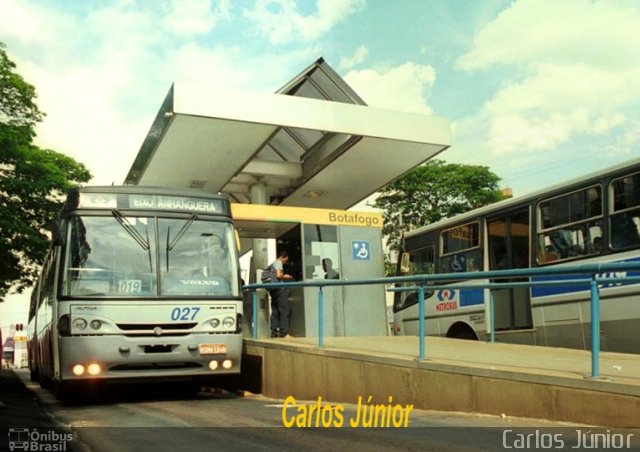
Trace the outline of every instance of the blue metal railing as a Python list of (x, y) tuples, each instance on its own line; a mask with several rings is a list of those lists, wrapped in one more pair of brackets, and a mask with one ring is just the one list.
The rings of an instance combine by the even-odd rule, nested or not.
[(324, 301), (323, 288), (329, 286), (374, 285), (381, 284), (386, 285), (400, 283), (417, 283), (412, 286), (389, 288), (388, 291), (418, 291), (419, 327), (419, 359), (424, 360), (426, 356), (425, 347), (425, 290), (439, 290), (452, 288), (451, 284), (434, 284), (440, 282), (498, 279), (510, 279), (523, 277), (567, 275), (581, 275), (585, 278), (542, 281), (494, 282), (480, 282), (454, 285), (456, 289), (480, 288), (489, 290), (489, 315), (490, 341), (495, 343), (495, 329), (493, 289), (546, 286), (561, 286), (565, 285), (578, 286), (584, 285), (586, 290), (590, 291), (591, 321), (591, 347), (592, 367), (591, 378), (600, 378), (599, 369), (600, 335), (600, 305), (598, 284), (640, 283), (640, 277), (601, 277), (597, 274), (619, 272), (640, 271), (640, 262), (612, 262), (608, 263), (571, 265), (558, 267), (548, 267), (464, 273), (452, 273), (429, 275), (417, 275), (355, 280), (314, 280), (294, 282), (261, 283), (245, 285), (243, 289), (252, 291), (253, 323), (253, 338), (258, 339), (258, 313), (257, 289), (312, 287), (318, 287), (318, 347), (324, 347)]

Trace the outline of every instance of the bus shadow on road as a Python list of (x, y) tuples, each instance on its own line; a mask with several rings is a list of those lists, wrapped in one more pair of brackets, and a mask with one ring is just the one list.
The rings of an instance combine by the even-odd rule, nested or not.
[(109, 405), (119, 403), (194, 400), (210, 400), (239, 398), (243, 396), (243, 391), (231, 391), (222, 388), (182, 382), (162, 383), (156, 382), (132, 383), (128, 382), (120, 383), (111, 382), (107, 383), (96, 383), (67, 391), (63, 396), (58, 397), (58, 402), (65, 406)]

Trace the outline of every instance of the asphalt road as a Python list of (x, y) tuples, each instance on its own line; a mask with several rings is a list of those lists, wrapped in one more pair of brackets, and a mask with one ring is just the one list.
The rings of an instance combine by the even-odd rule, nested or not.
[[(318, 401), (298, 401), (298, 405), (284, 407), (283, 401), (246, 393), (239, 394), (218, 390), (189, 395), (175, 385), (130, 385), (111, 387), (96, 394), (71, 401), (60, 402), (48, 391), (29, 381), (27, 371), (16, 371), (16, 375), (24, 382), (20, 414), (15, 418), (6, 416), (10, 411), (4, 411), (4, 424), (20, 417), (23, 426), (32, 420), (28, 434), (41, 443), (47, 446), (46, 450), (57, 444), (58, 450), (87, 451), (223, 451), (350, 450), (408, 450), (469, 451), (502, 450), (509, 446), (517, 449), (522, 435), (529, 435), (529, 447), (536, 437), (538, 442), (562, 439), (567, 450), (579, 443), (579, 432), (593, 431), (588, 427), (528, 419), (417, 410), (410, 410), (408, 428), (352, 428), (351, 421), (355, 422), (362, 410), (351, 404), (332, 404), (324, 410), (325, 421), (337, 422), (339, 412), (344, 421), (341, 427), (327, 428), (305, 428), (295, 426), (308, 421), (312, 426), (318, 418), (307, 414)], [(634, 432), (632, 439), (633, 450), (640, 450), (640, 432)], [(0, 392), (0, 397), (9, 400), (11, 396)], [(295, 424), (292, 428), (284, 428), (285, 423)], [(15, 439), (18, 432), (8, 434)], [(5, 403), (3, 410), (12, 409)]]

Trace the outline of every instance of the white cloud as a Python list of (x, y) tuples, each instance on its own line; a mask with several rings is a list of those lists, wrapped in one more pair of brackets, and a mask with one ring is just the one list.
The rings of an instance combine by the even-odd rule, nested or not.
[(170, 8), (163, 20), (165, 27), (174, 34), (186, 36), (207, 33), (212, 30), (220, 19), (228, 18), (229, 12), (229, 4), (227, 0), (220, 0), (216, 2), (212, 0), (172, 0)]
[(0, 0), (0, 29), (5, 36), (13, 36), (22, 41), (31, 41), (37, 39), (41, 36), (40, 32), (44, 30), (43, 22), (43, 18), (36, 14), (31, 7), (16, 0)]
[(534, 66), (548, 62), (571, 64), (589, 62), (590, 66), (611, 67), (636, 66), (637, 50), (640, 46), (640, 34), (638, 30), (640, 11), (637, 2), (629, 1), (588, 0), (518, 0), (477, 32), (474, 41), (473, 48), (459, 59), (458, 64), (464, 70), (485, 69), (495, 65), (519, 64), (525, 66)]
[[(121, 183), (144, 137), (154, 113), (151, 109), (147, 119), (134, 112), (139, 102), (138, 92), (148, 88), (149, 77), (162, 72), (157, 65), (165, 63), (150, 51), (152, 45), (163, 38), (161, 30), (156, 30), (153, 16), (138, 9), (134, 3), (122, 1), (96, 10), (83, 17), (65, 14), (43, 7), (33, 7), (28, 11), (30, 23), (39, 24), (32, 39), (25, 35), (13, 36), (25, 42), (26, 49), (23, 54), (29, 54), (31, 58), (15, 58), (18, 72), (30, 83), (36, 87), (38, 107), (47, 114), (37, 128), (36, 144), (62, 152), (87, 165), (95, 178), (90, 183), (99, 184)], [(26, 9), (12, 1), (9, 9), (3, 9), (3, 20), (12, 23), (23, 19)], [(167, 90), (172, 80), (168, 79), (163, 90)], [(159, 103), (159, 95), (153, 103)]]
[(476, 116), (477, 120), (484, 123), (479, 138), (482, 147), (494, 154), (517, 156), (527, 152), (551, 151), (579, 136), (600, 135), (624, 129), (629, 117), (640, 114), (640, 64), (636, 56), (640, 43), (640, 8), (637, 3), (579, 0), (563, 1), (518, 0), (479, 31), (469, 52), (459, 58), (457, 66), (465, 71), (510, 69), (513, 78), (504, 83)]
[(172, 80), (178, 80), (191, 83), (197, 83), (209, 86), (226, 86), (232, 88), (246, 88), (251, 84), (252, 74), (242, 69), (239, 62), (234, 63), (234, 55), (237, 49), (218, 47), (211, 49), (189, 42), (167, 53), (167, 59), (171, 61), (171, 65), (167, 68), (167, 76)]
[(304, 15), (299, 12), (297, 4), (294, 0), (257, 0), (253, 9), (244, 11), (244, 16), (255, 22), (259, 33), (267, 37), (271, 43), (276, 44), (287, 43), (300, 38), (305, 41), (311, 41), (317, 39), (326, 33), (335, 25), (343, 21), (352, 14), (360, 10), (364, 5), (364, 0), (317, 0), (317, 10), (314, 14)]
[(611, 139), (602, 146), (602, 151), (610, 155), (629, 156), (634, 151), (640, 148), (640, 118), (632, 121), (628, 119), (627, 125), (622, 132), (611, 137)]
[[(0, 0), (0, 40), (6, 44), (9, 40), (13, 39), (22, 46), (34, 46), (47, 47), (48, 52), (42, 54), (41, 57), (58, 57), (60, 48), (68, 46), (68, 42), (62, 41), (56, 31), (61, 30), (73, 30), (75, 24), (64, 14), (60, 13), (48, 5), (35, 5), (31, 3), (18, 0)], [(12, 54), (12, 49), (8, 48), (9, 53)]]
[(43, 147), (49, 147), (69, 155), (88, 166), (94, 177), (92, 184), (102, 184), (121, 183), (132, 162), (149, 125), (141, 119), (132, 120), (120, 114), (114, 104), (114, 99), (119, 91), (117, 80), (110, 84), (108, 75), (99, 76), (95, 71), (82, 68), (73, 68), (63, 73), (49, 72), (33, 70), (38, 75), (33, 81), (36, 86), (53, 87), (39, 90), (38, 103), (47, 114), (45, 120), (38, 126), (36, 143)]
[[(121, 183), (138, 150), (150, 121), (135, 112), (139, 106), (138, 91), (146, 90), (150, 78), (163, 71), (143, 70), (156, 68), (161, 60), (150, 51), (151, 47), (164, 38), (161, 30), (157, 30), (153, 16), (137, 8), (137, 4), (124, 0), (92, 11), (83, 17), (66, 14), (43, 7), (34, 7), (29, 11), (34, 23), (46, 24), (41, 34), (30, 40), (23, 54), (29, 54), (31, 59), (16, 58), (19, 73), (37, 89), (37, 104), (47, 115), (37, 128), (36, 144), (62, 152), (85, 164), (94, 176), (91, 184)], [(21, 20), (22, 13), (20, 8), (4, 10), (7, 21)], [(171, 83), (167, 79), (165, 91)]]
[[(39, 6), (28, 8), (11, 0), (0, 0), (2, 6), (9, 5), (10, 9), (3, 8), (0, 23), (13, 23), (28, 15), (28, 23), (39, 24), (31, 34), (12, 35), (14, 41), (25, 42), (20, 58), (13, 58), (18, 65), (18, 71), (27, 81), (35, 86), (38, 94), (37, 104), (47, 115), (37, 129), (36, 144), (62, 152), (87, 165), (94, 176), (92, 184), (122, 183), (143, 141), (160, 104), (173, 81), (272, 91), (292, 75), (291, 67), (303, 67), (319, 55), (318, 49), (303, 47), (286, 53), (258, 55), (250, 59), (240, 47), (225, 45), (209, 46), (203, 41), (194, 41), (191, 36), (171, 35), (160, 25), (166, 11), (161, 7), (143, 10), (137, 2), (119, 0), (91, 10), (86, 15), (77, 16), (73, 10), (66, 13)], [(215, 12), (224, 12), (229, 5), (225, 2), (217, 2), (214, 6)]]
[(347, 70), (352, 68), (362, 63), (367, 57), (369, 53), (369, 49), (365, 46), (361, 44), (355, 51), (353, 55), (346, 57), (341, 58), (339, 64), (339, 68), (342, 70)]
[(568, 141), (570, 130), (577, 128), (584, 129), (588, 124), (588, 118), (578, 112), (573, 115), (554, 115), (544, 118), (527, 118), (516, 115), (502, 115), (496, 118), (492, 118), (488, 139), (488, 147), (494, 155), (506, 153), (516, 150), (520, 152), (546, 150), (554, 149), (560, 144)]
[(436, 78), (435, 71), (431, 66), (410, 62), (379, 72), (373, 69), (348, 72), (344, 79), (365, 101), (369, 105), (374, 107), (427, 114), (432, 114), (432, 110), (427, 102)]
[(509, 83), (494, 95), (493, 99), (486, 103), (483, 112), (489, 124), (487, 139), (493, 152), (500, 153), (518, 152), (554, 149), (558, 145), (568, 141), (576, 134), (599, 134), (608, 133), (614, 128), (624, 125), (628, 109), (637, 106), (640, 99), (637, 83), (640, 70), (616, 71), (579, 65), (544, 64), (522, 81)]

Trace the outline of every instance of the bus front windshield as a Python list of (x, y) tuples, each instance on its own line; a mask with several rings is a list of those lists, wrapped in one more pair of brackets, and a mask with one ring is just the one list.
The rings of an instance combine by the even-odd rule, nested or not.
[(177, 219), (130, 216), (114, 211), (112, 216), (79, 216), (70, 218), (67, 239), (63, 291), (64, 296), (148, 297), (163, 296), (238, 296), (239, 289), (233, 231), (231, 223), (200, 220), (195, 217)]

